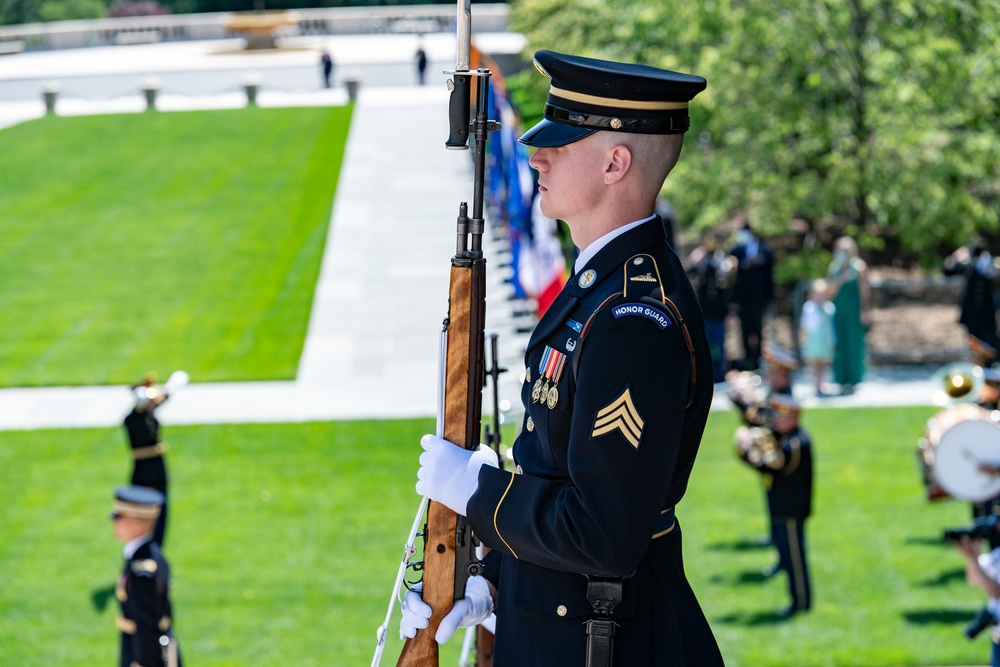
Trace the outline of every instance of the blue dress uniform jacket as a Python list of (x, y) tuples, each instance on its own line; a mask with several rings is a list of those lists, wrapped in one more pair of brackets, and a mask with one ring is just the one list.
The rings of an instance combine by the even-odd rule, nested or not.
[[(586, 598), (586, 575), (626, 577), (623, 600), (615, 611), (614, 665), (623, 667), (661, 665), (710, 667), (723, 664), (718, 647), (683, 570), (680, 529), (670, 512), (683, 496), (707, 418), (713, 391), (711, 362), (698, 305), (679, 260), (666, 243), (661, 220), (655, 218), (613, 239), (571, 280), (544, 315), (532, 335), (525, 356), (527, 376), (521, 393), (526, 418), (513, 450), (516, 473), (484, 467), (468, 507), (469, 522), (482, 541), (493, 549), (486, 558), (486, 575), (498, 588), (495, 666), (585, 665), (586, 622), (594, 614)], [(690, 333), (690, 344), (673, 310), (663, 303), (663, 296), (674, 302)], [(550, 387), (547, 395), (533, 395), (540, 379)]]
[(157, 543), (150, 540), (139, 547), (131, 558), (127, 561), (116, 590), (121, 609), (118, 625), (121, 637), (120, 667), (174, 667), (165, 661), (162, 637), (172, 638), (172, 610), (169, 594), (170, 568)]

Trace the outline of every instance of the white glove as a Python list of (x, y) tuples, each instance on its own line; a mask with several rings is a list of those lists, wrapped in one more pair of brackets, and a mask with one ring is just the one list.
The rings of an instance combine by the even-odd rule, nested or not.
[(178, 370), (173, 372), (164, 386), (164, 392), (168, 395), (187, 386), (189, 382), (189, 377), (188, 373), (182, 370)]
[[(482, 576), (470, 577), (466, 584), (465, 597), (457, 601), (449, 612), (441, 621), (435, 636), (437, 643), (442, 644), (448, 641), (458, 628), (474, 627), (492, 617), (493, 603), (488, 584)], [(419, 591), (407, 591), (403, 604), (403, 614), (400, 624), (400, 639), (413, 638), (417, 630), (428, 627), (431, 609), (422, 599)]]
[(430, 606), (423, 602), (421, 594), (421, 584), (417, 584), (413, 590), (407, 590), (402, 603), (402, 618), (400, 622), (400, 640), (414, 637), (418, 629), (423, 629), (427, 627), (432, 613)]
[(417, 474), (416, 492), (443, 504), (461, 515), (466, 515), (468, 501), (478, 488), (478, 477), (481, 467), (487, 465), (498, 468), (498, 458), (495, 452), (487, 446), (481, 444), (477, 450), (466, 450), (448, 441), (433, 435), (425, 435), (420, 442), (425, 451), (419, 457), (420, 467)]

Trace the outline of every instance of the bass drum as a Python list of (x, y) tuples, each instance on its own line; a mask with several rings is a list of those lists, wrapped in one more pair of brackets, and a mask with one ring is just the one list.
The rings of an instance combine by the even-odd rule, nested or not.
[(1000, 496), (1000, 413), (989, 411), (973, 404), (959, 404), (941, 410), (928, 420), (919, 456), (928, 469), (923, 471), (930, 498), (935, 494), (934, 486), (938, 486), (943, 493), (960, 500), (979, 502)]

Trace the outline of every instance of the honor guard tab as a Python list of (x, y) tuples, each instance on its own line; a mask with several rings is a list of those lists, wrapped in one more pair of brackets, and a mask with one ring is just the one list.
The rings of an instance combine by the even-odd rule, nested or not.
[(519, 138), (520, 143), (535, 147), (555, 147), (572, 143), (599, 131), (651, 134), (682, 134), (689, 129), (688, 105), (691, 99), (706, 88), (706, 80), (699, 76), (675, 72), (646, 65), (620, 63), (541, 50), (534, 54), (535, 67), (551, 81), (543, 119)]

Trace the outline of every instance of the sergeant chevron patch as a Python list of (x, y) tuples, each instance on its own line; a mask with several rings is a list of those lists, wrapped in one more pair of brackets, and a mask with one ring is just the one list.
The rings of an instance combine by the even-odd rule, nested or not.
[(591, 438), (598, 437), (617, 430), (634, 448), (638, 449), (644, 422), (635, 407), (630, 394), (630, 389), (626, 388), (624, 392), (609, 405), (599, 410), (596, 417)]

